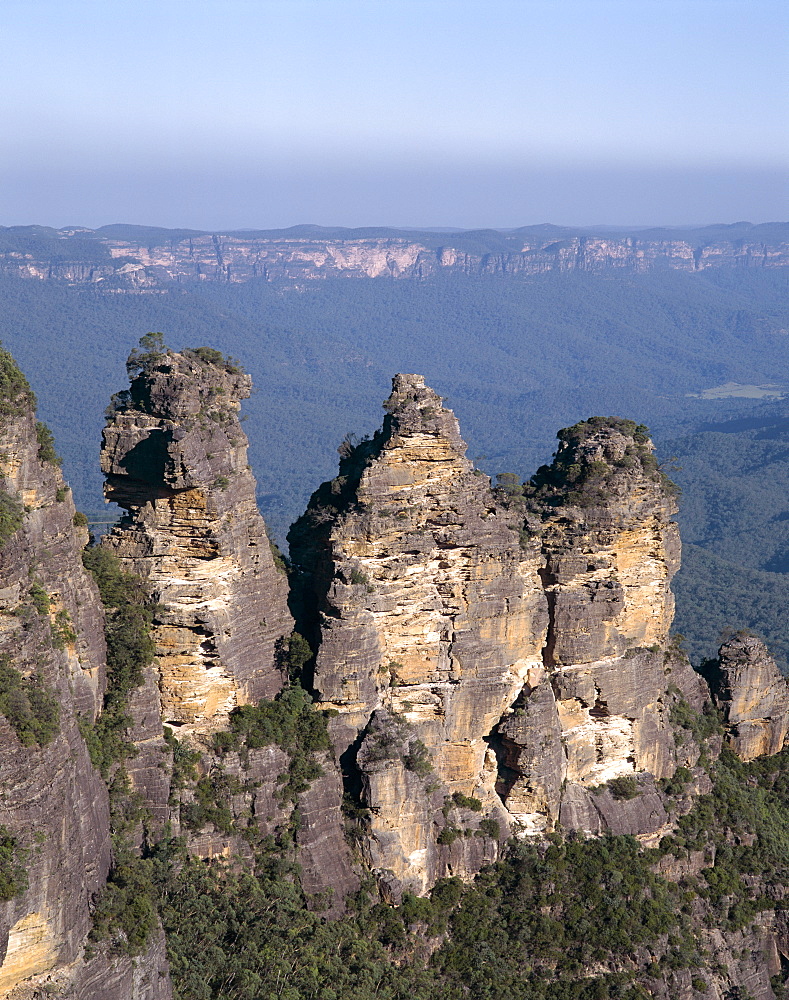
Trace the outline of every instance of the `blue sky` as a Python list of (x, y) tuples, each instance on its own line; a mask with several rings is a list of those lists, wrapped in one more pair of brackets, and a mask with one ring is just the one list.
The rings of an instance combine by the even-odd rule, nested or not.
[(117, 221), (198, 228), (282, 227), (295, 224), (505, 227), (536, 223), (642, 225), (774, 220), (788, 217), (787, 170), (789, 163), (789, 4), (780, 0), (344, 0), (1, 0), (0, 31), (4, 56), (0, 76), (0, 224), (100, 225)]

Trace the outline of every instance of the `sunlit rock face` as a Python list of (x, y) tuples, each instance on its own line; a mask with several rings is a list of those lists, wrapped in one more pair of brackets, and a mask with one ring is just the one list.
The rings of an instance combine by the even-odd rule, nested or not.
[[(544, 658), (545, 672), (524, 690), (515, 713), (497, 728), (507, 765), (516, 773), (503, 782), (502, 794), (508, 809), (517, 813), (525, 833), (539, 833), (551, 829), (556, 821), (591, 832), (612, 827), (588, 791), (625, 775), (649, 774), (658, 778), (672, 774), (679, 763), (669, 717), (671, 706), (681, 694), (697, 709), (704, 703), (704, 687), (683, 656), (666, 647), (674, 606), (669, 581), (678, 568), (680, 549), (673, 493), (655, 463), (645, 429), (619, 418), (594, 418), (559, 433), (560, 444), (552, 465), (541, 468), (525, 491), (527, 509), (539, 519), (543, 564), (541, 573), (550, 615)], [(647, 834), (666, 820), (662, 809), (645, 811), (628, 832)]]
[[(372, 439), (341, 445), (340, 475), (315, 493), (306, 514), (290, 531), (291, 551), (301, 579), (301, 602), (318, 651), (312, 684), (322, 705), (338, 712), (331, 729), (347, 778), (369, 813), (363, 847), (369, 862), (387, 883), (423, 891), (445, 872), (469, 874), (490, 858), (485, 834), (496, 828), (523, 836), (550, 833), (559, 823), (592, 833), (613, 829), (656, 837), (668, 821), (653, 780), (672, 775), (680, 760), (669, 719), (671, 707), (683, 695), (697, 709), (704, 703), (704, 687), (683, 656), (666, 645), (674, 607), (669, 583), (680, 562), (674, 498), (656, 466), (645, 430), (628, 421), (599, 418), (562, 433), (556, 458), (526, 489), (496, 490), (468, 462), (455, 418), (419, 375), (395, 377), (383, 427)], [(599, 796), (599, 787), (625, 775), (639, 778), (639, 808)]]
[(162, 349), (131, 359), (132, 380), (130, 391), (120, 394), (104, 432), (102, 461), (107, 497), (126, 509), (127, 515), (106, 541), (129, 568), (143, 577), (160, 606), (154, 629), (163, 720), (188, 732), (206, 732), (225, 725), (232, 707), (274, 695), (283, 685), (276, 643), (291, 631), (286, 578), (275, 567), (265, 527), (255, 503), (255, 482), (247, 464), (247, 439), (237, 418), (241, 400), (250, 394), (251, 379), (217, 352), (201, 349), (178, 354)]
[[(477, 817), (504, 814), (495, 787), (496, 769), (485, 739), (520, 690), (529, 671), (541, 667), (547, 624), (547, 606), (538, 575), (540, 549), (533, 541), (520, 545), (517, 519), (498, 503), (487, 478), (472, 469), (454, 416), (419, 375), (397, 375), (382, 429), (370, 440), (343, 446), (339, 477), (316, 492), (304, 517), (290, 530), (291, 554), (302, 575), (305, 604), (316, 603), (320, 618), (313, 623), (319, 646), (313, 681), (320, 703), (339, 712), (331, 727), (339, 755), (355, 754), (355, 744), (377, 710), (382, 729), (395, 725), (388, 753), (369, 745), (390, 739), (366, 732), (358, 757), (365, 803), (371, 811), (370, 850), (375, 868), (392, 872), (420, 891), (447, 870), (466, 870), (458, 845), (436, 843), (446, 818), (441, 813), (444, 796), (455, 793), (479, 799), (483, 806)], [(424, 746), (424, 766), (403, 763), (419, 751), (416, 741)], [(485, 837), (477, 837), (480, 859), (485, 853)]]
[(722, 711), (728, 730), (727, 741), (743, 760), (748, 761), (760, 756), (778, 753), (784, 747), (789, 729), (789, 687), (761, 640), (746, 633), (736, 633), (720, 647), (717, 662), (706, 665), (705, 670), (715, 703)]

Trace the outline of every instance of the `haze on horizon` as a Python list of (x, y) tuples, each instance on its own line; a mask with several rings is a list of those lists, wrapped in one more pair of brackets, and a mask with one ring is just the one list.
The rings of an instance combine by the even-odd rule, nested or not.
[(789, 8), (782, 0), (503, 0), (494, 5), (473, 0), (100, 0), (4, 0), (0, 17), (4, 56), (0, 102), (5, 140), (0, 149), (0, 225), (100, 226), (116, 222), (201, 229), (282, 228), (294, 225), (507, 228), (546, 222), (569, 225), (672, 225), (788, 218)]

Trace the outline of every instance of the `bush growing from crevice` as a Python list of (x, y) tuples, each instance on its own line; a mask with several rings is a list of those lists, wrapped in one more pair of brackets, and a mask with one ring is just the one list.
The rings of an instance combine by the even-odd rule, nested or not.
[(0, 901), (8, 901), (25, 892), (28, 887), (28, 878), (26, 864), (29, 852), (20, 845), (18, 838), (3, 825), (0, 828)]
[(608, 782), (608, 788), (613, 798), (624, 801), (631, 800), (639, 795), (641, 791), (639, 784), (635, 776), (631, 775), (623, 775), (615, 778)]
[(113, 766), (137, 752), (125, 734), (132, 723), (127, 710), (129, 693), (144, 681), (143, 670), (153, 662), (155, 647), (150, 635), (155, 606), (148, 597), (143, 583), (140, 578), (123, 570), (118, 558), (108, 549), (97, 546), (83, 551), (83, 563), (96, 580), (106, 612), (105, 635), (107, 646), (107, 689), (102, 713), (95, 723), (85, 719), (80, 720), (80, 730), (86, 742), (94, 765), (106, 780)]
[(62, 464), (62, 458), (56, 453), (54, 437), (48, 426), (43, 421), (36, 421), (36, 436), (38, 444), (37, 454), (40, 461), (50, 463), (58, 466)]
[(22, 505), (5, 490), (0, 487), (0, 549), (11, 538), (22, 525), (24, 509)]
[(3, 653), (0, 657), (0, 711), (7, 719), (22, 744), (27, 747), (46, 746), (52, 741), (59, 731), (60, 706), (56, 698), (44, 688), (39, 678), (35, 676), (26, 678), (16, 669), (12, 665), (9, 657)]

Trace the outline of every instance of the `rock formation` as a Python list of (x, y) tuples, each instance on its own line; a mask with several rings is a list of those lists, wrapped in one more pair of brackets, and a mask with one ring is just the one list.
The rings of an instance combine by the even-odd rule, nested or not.
[(275, 566), (266, 530), (255, 503), (254, 480), (246, 462), (247, 440), (238, 422), (239, 401), (249, 395), (251, 379), (216, 352), (205, 349), (175, 354), (156, 344), (132, 361), (132, 389), (119, 395), (103, 436), (102, 468), (107, 478), (106, 495), (129, 513), (107, 541), (129, 569), (143, 577), (161, 607), (155, 627), (162, 718), (184, 732), (205, 732), (225, 725), (232, 707), (274, 695), (282, 686), (282, 672), (277, 660), (277, 644), (291, 631), (286, 578)]
[[(338, 755), (346, 754), (376, 713), (358, 756), (364, 783), (363, 800), (373, 815), (368, 847), (373, 868), (390, 871), (420, 892), (447, 870), (467, 870), (462, 857), (436, 841), (445, 794), (478, 798), (486, 814), (502, 812), (494, 787), (495, 772), (485, 738), (531, 672), (540, 668), (548, 611), (538, 576), (538, 548), (532, 544), (521, 547), (517, 526), (496, 503), (487, 478), (474, 472), (454, 418), (419, 375), (396, 376), (383, 429), (371, 440), (345, 445), (338, 478), (317, 491), (304, 518), (291, 530), (291, 553), (320, 612), (319, 645), (313, 681), (319, 703), (340, 713), (332, 726)], [(473, 869), (495, 849), (475, 841)]]
[[(669, 717), (671, 705), (680, 694), (697, 710), (706, 700), (704, 687), (685, 658), (667, 646), (674, 605), (669, 583), (679, 564), (679, 540), (673, 495), (656, 465), (645, 429), (616, 418), (595, 418), (563, 431), (553, 465), (541, 468), (525, 491), (529, 513), (538, 518), (543, 564), (541, 571), (550, 617), (544, 653), (545, 673), (525, 690), (514, 713), (498, 729), (504, 766), (501, 784), (504, 801), (527, 829), (540, 832), (560, 819), (563, 826), (597, 833), (610, 827), (589, 790), (623, 776), (642, 774), (669, 778), (679, 763)], [(649, 810), (629, 833), (659, 833), (662, 810)], [(565, 782), (560, 804), (556, 791)]]
[[(680, 762), (669, 722), (670, 707), (682, 695), (698, 710), (705, 700), (703, 685), (684, 658), (666, 646), (674, 605), (668, 584), (680, 560), (674, 501), (653, 461), (650, 442), (635, 424), (610, 418), (566, 431), (553, 467), (542, 469), (522, 500), (497, 494), (467, 460), (455, 418), (419, 375), (396, 375), (383, 426), (372, 439), (342, 445), (339, 476), (314, 494), (306, 515), (290, 531), (291, 553), (302, 574), (303, 606), (318, 609), (312, 625), (318, 649), (312, 685), (321, 704), (339, 713), (331, 728), (350, 786), (356, 779), (361, 802), (371, 811), (367, 849), (372, 868), (422, 892), (442, 873), (474, 872), (494, 849), (455, 832), (546, 833), (558, 824), (591, 832), (623, 827), (629, 832), (657, 837), (668, 819), (650, 781), (671, 776)], [(640, 808), (627, 806), (627, 821), (604, 816), (591, 789), (626, 775), (641, 778)], [(479, 816), (462, 810), (470, 798)]]
[(164, 1000), (171, 995), (161, 932), (140, 960), (110, 961), (102, 950), (89, 962), (81, 955), (92, 925), (92, 907), (106, 881), (111, 859), (108, 792), (93, 767), (77, 724), (79, 715), (91, 721), (99, 711), (105, 684), (103, 616), (95, 585), (82, 566), (80, 552), (87, 539), (87, 529), (74, 525), (75, 511), (70, 493), (62, 478), (47, 430), (35, 422), (32, 394), (7, 353), (0, 351), (0, 423), (3, 439), (0, 487), (0, 789), (2, 800), (2, 901), (0, 905), (0, 994), (6, 995), (24, 981), (56, 983), (78, 1000), (100, 996), (120, 1000)]
[[(696, 796), (713, 788), (696, 743), (680, 729), (711, 721), (705, 752), (715, 758), (724, 738), (744, 760), (781, 751), (789, 729), (789, 688), (759, 639), (738, 632), (705, 669), (709, 689), (668, 635), (674, 608), (669, 583), (680, 562), (674, 494), (655, 462), (645, 428), (618, 418), (593, 418), (560, 432), (556, 457), (525, 486), (505, 476), (497, 489), (471, 465), (454, 416), (418, 374), (396, 375), (382, 428), (369, 439), (343, 441), (338, 477), (318, 489), (291, 533), (296, 624), (315, 652), (293, 630), (285, 576), (277, 570), (257, 508), (237, 413), (250, 381), (233, 363), (206, 347), (175, 354), (150, 334), (130, 359), (131, 389), (115, 397), (101, 451), (108, 495), (128, 512), (104, 543), (141, 579), (157, 606), (153, 628), (157, 658), (124, 704), (121, 727), (138, 752), (124, 763), (147, 818), (131, 820), (127, 852), (141, 851), (166, 830), (183, 836), (192, 855), (252, 865), (273, 844), (298, 864), (305, 903), (329, 917), (340, 915), (363, 870), (374, 873), (382, 900), (398, 904), (406, 891), (425, 896), (441, 876), (470, 877), (499, 856), (501, 842), (510, 835), (539, 844), (561, 829), (574, 833), (565, 843), (604, 833), (633, 835), (649, 846), (671, 833)], [(170, 1000), (163, 935), (154, 931), (139, 959), (115, 953), (105, 942), (89, 958), (83, 948), (112, 863), (109, 798), (82, 738), (101, 709), (107, 682), (102, 607), (78, 554), (86, 541), (45, 428), (35, 425), (30, 389), (4, 352), (0, 359), (0, 720), (0, 994), (22, 1000), (57, 991), (80, 1000)], [(687, 881), (682, 912), (727, 979), (768, 1000), (789, 939), (768, 872), (752, 875), (765, 916), (742, 923), (727, 899), (728, 939), (709, 921), (714, 881), (703, 892), (697, 880), (729, 846), (690, 837), (669, 843), (657, 863), (668, 878)], [(681, 962), (670, 976), (646, 953), (637, 960), (655, 972), (653, 996), (690, 998), (702, 988)], [(303, 688), (285, 683), (297, 660), (328, 724), (333, 750)], [(256, 741), (240, 735), (244, 718), (262, 726)], [(343, 833), (344, 822), (354, 824), (355, 862)], [(274, 739), (276, 710), (291, 731)], [(173, 759), (195, 768), (174, 778)], [(306, 717), (302, 746), (293, 735)], [(111, 774), (123, 778), (123, 753)]]
[(789, 687), (761, 640), (746, 633), (737, 633), (720, 646), (717, 662), (705, 664), (704, 673), (708, 680), (715, 704), (722, 710), (724, 721), (728, 728), (727, 740), (741, 759), (749, 761), (759, 756), (776, 754), (784, 747), (789, 726)]
[[(247, 440), (238, 421), (240, 401), (250, 394), (251, 378), (217, 352), (204, 348), (175, 354), (156, 341), (143, 339), (149, 351), (130, 357), (131, 390), (116, 397), (104, 435), (102, 459), (107, 495), (130, 512), (102, 542), (119, 555), (123, 564), (142, 577), (158, 607), (152, 632), (156, 647), (156, 665), (146, 671), (145, 683), (132, 693), (128, 710), (135, 723), (130, 735), (139, 752), (126, 766), (135, 789), (141, 793), (159, 831), (169, 821), (173, 829), (189, 834), (180, 824), (180, 807), (191, 808), (196, 798), (192, 789), (173, 790), (170, 772), (161, 765), (169, 752), (162, 735), (163, 721), (200, 752), (199, 775), (229, 782), (237, 789), (227, 803), (234, 830), (224, 830), (211, 823), (188, 838), (191, 853), (205, 857), (239, 855), (251, 859), (252, 851), (240, 833), (248, 816), (263, 836), (288, 826), (294, 806), (279, 799), (280, 775), (287, 773), (288, 755), (275, 747), (247, 752), (242, 763), (237, 753), (217, 756), (212, 750), (211, 734), (226, 728), (233, 708), (276, 696), (287, 677), (287, 640), (294, 626), (287, 605), (287, 578), (275, 561), (255, 499), (255, 483), (246, 461)], [(300, 799), (298, 840), (305, 893), (316, 895), (334, 891), (327, 911), (341, 913), (346, 894), (357, 887), (340, 818), (342, 789), (335, 761), (327, 756), (321, 762), (323, 774)]]

